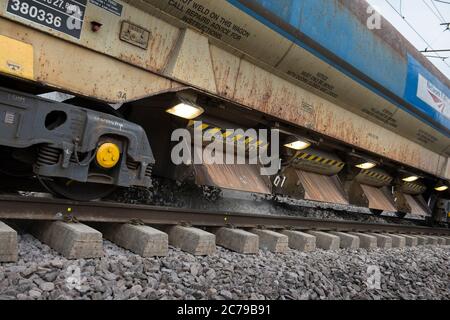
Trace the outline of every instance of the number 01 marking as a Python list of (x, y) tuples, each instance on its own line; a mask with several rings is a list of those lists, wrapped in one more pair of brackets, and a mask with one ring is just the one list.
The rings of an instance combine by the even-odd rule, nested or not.
[(286, 183), (287, 177), (285, 176), (277, 176), (274, 180), (273, 184), (274, 184), (275, 187), (284, 187), (285, 181)]

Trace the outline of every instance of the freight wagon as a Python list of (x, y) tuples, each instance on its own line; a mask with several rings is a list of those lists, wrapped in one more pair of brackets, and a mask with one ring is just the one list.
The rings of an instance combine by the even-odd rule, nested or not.
[[(364, 0), (90, 0), (0, 0), (0, 151), (3, 188), (23, 190), (36, 183), (58, 195), (77, 200), (92, 200), (106, 197), (118, 187), (149, 187), (155, 179), (169, 179), (248, 195), (271, 196), (364, 207), (378, 214), (384, 211), (445, 220), (447, 216), (450, 144), (450, 81), (426, 59), (387, 21), (381, 18), (378, 27), (368, 23), (376, 14)], [(269, 176), (261, 174), (262, 163), (243, 164), (199, 163), (193, 159), (178, 165), (171, 160), (174, 144), (172, 133), (178, 129), (221, 137), (224, 144), (242, 147), (247, 155), (252, 150), (270, 149), (276, 143), (240, 134), (249, 129), (276, 131), (279, 141), (280, 166)], [(196, 146), (189, 158), (203, 152), (206, 146)]]

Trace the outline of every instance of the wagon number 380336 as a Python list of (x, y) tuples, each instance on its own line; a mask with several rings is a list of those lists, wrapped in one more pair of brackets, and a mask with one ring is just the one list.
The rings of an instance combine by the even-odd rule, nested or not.
[[(22, 13), (20, 15), (26, 15), (31, 18), (39, 20), (40, 22), (44, 22), (49, 25), (57, 28), (61, 27), (62, 23), (62, 17), (56, 16), (51, 12), (47, 12), (43, 9), (40, 9), (33, 5), (31, 5), (27, 2), (22, 1), (18, 0), (12, 0), (11, 7), (10, 5), (11, 10)], [(49, 3), (56, 7), (60, 7), (63, 9), (67, 9), (60, 6), (64, 5), (64, 0), (48, 0), (43, 2)]]

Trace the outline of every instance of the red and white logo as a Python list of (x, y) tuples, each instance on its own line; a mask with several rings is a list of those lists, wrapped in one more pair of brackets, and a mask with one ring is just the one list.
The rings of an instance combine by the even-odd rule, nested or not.
[(419, 74), (417, 97), (441, 113), (450, 118), (450, 101), (448, 97), (440, 90), (423, 76)]

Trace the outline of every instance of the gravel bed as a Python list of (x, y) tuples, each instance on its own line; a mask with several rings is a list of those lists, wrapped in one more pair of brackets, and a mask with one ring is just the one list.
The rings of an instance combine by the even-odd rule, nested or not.
[[(182, 299), (370, 299), (450, 299), (449, 279), (450, 247), (423, 247), (387, 250), (364, 250), (328, 252), (320, 250), (306, 254), (291, 250), (286, 254), (274, 254), (262, 251), (257, 255), (241, 255), (219, 248), (214, 256), (206, 257), (196, 257), (171, 248), (168, 257), (145, 259), (104, 241), (104, 258), (97, 259), (70, 261), (63, 258), (28, 234), (19, 235), (20, 258), (15, 264), (0, 264), (0, 299)], [(380, 287), (369, 289), (367, 280), (373, 273), (367, 269), (372, 266), (378, 267), (381, 273)]]

